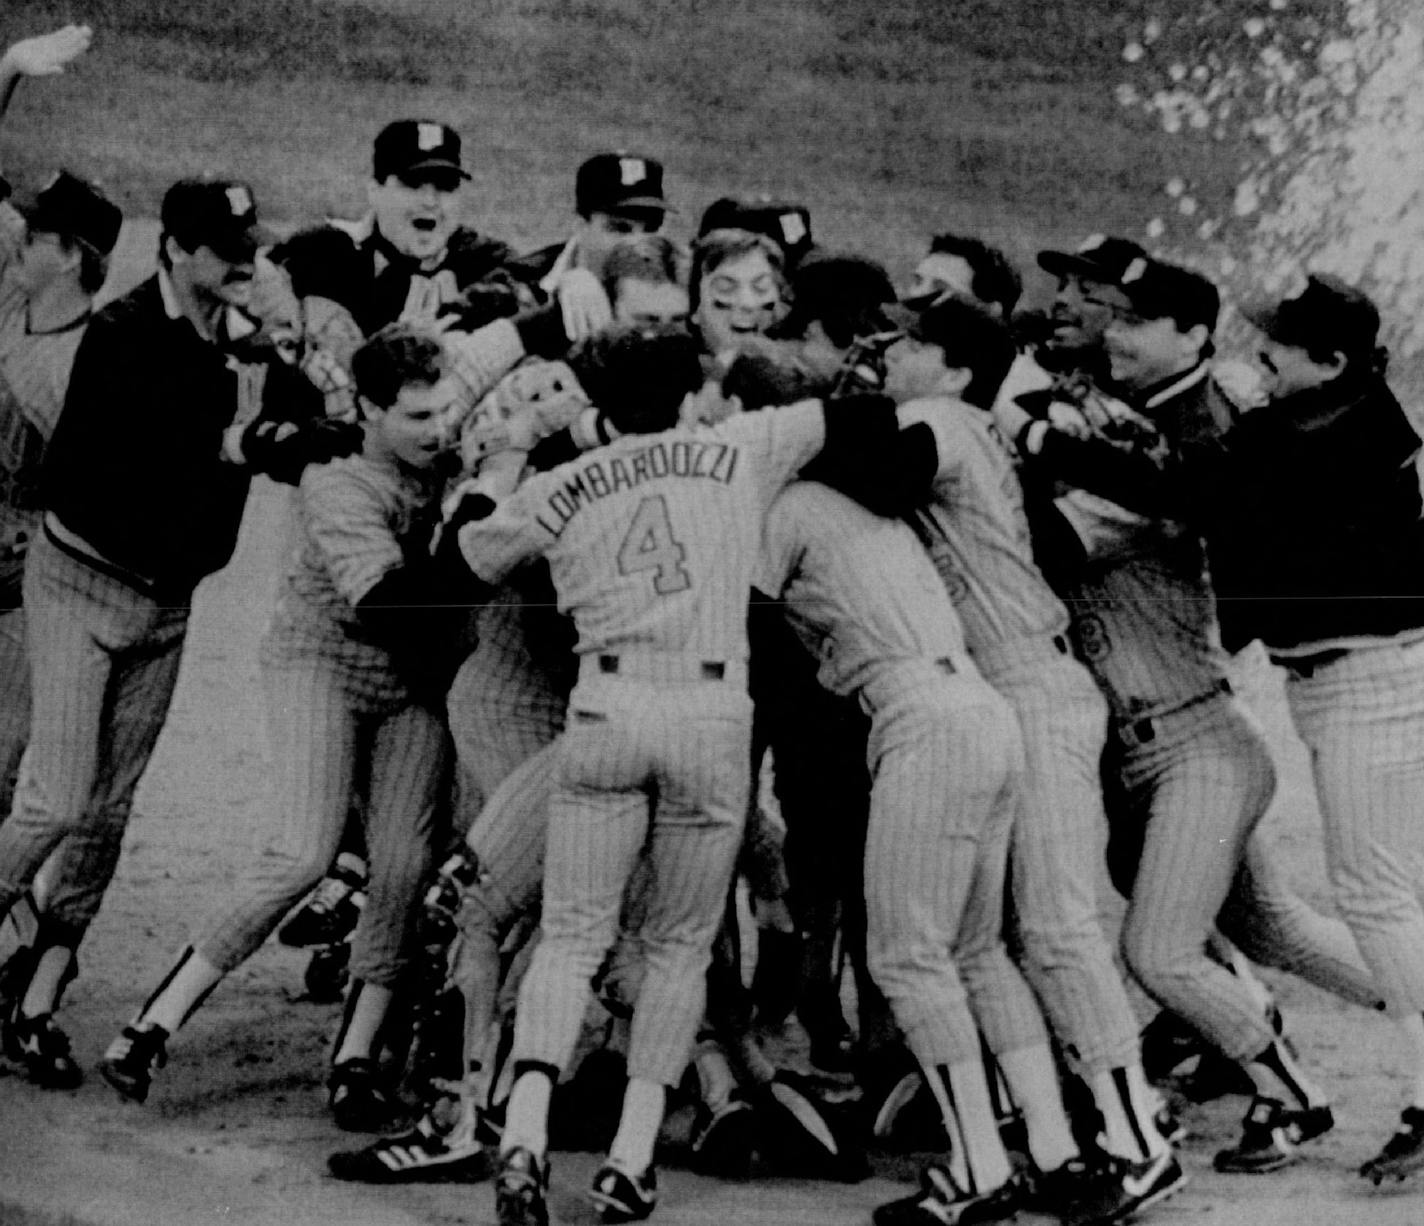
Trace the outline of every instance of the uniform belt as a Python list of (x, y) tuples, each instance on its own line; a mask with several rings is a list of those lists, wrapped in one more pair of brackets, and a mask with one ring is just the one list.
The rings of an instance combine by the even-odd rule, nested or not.
[(154, 580), (108, 560), (100, 555), (69, 530), (52, 513), (46, 515), (43, 522), (43, 531), (48, 541), (70, 558), (149, 597), (154, 597), (159, 586)]
[(595, 656), (598, 673), (605, 675), (619, 675), (663, 682), (720, 681), (727, 679), (729, 671), (727, 661), (700, 659), (668, 653), (626, 654), (601, 653)]
[(1271, 656), (1272, 662), (1288, 670), (1297, 677), (1308, 680), (1319, 670), (1349, 655), (1352, 649), (1345, 647), (1336, 647), (1322, 650), (1305, 655)]
[(1229, 695), (1233, 692), (1229, 680), (1222, 679), (1212, 688), (1197, 695), (1170, 709), (1153, 716), (1136, 720), (1126, 720), (1116, 724), (1115, 733), (1121, 743), (1130, 747), (1136, 747), (1153, 742), (1157, 737), (1162, 720), (1197, 707), (1222, 695)]

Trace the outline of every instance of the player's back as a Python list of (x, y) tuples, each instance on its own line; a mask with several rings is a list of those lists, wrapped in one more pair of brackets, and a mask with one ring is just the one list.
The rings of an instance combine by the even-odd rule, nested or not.
[(859, 689), (868, 674), (881, 665), (959, 657), (964, 651), (963, 629), (938, 572), (913, 532), (903, 521), (877, 516), (837, 491), (815, 482), (794, 482), (774, 501), (765, 523), (763, 560), (757, 587), (784, 597), (793, 626), (820, 660), (820, 683), (837, 694)]
[(528, 481), (477, 530), (477, 573), (498, 574), (517, 553), (546, 555), (562, 611), (574, 617), (580, 653), (633, 649), (694, 655), (713, 660), (744, 660), (747, 654), (746, 608), (766, 510), (772, 498), (819, 449), (824, 436), (824, 417), (818, 403), (810, 402), (767, 413), (741, 415), (713, 427), (678, 428), (658, 434), (629, 435)]

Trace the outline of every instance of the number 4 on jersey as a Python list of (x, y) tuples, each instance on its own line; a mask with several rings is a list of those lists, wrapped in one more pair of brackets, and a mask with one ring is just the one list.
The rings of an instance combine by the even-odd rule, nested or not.
[(653, 583), (656, 593), (663, 595), (684, 591), (692, 586), (692, 576), (681, 566), (687, 551), (674, 537), (665, 498), (661, 494), (643, 497), (617, 556), (620, 572), (627, 577), (651, 570), (655, 572)]

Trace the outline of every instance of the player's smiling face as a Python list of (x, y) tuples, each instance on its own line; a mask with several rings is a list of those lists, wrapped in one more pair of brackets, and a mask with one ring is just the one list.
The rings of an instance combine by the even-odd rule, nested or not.
[(1069, 350), (1090, 350), (1101, 344), (1105, 329), (1113, 318), (1115, 310), (1129, 307), (1129, 301), (1122, 291), (1109, 284), (1092, 281), (1072, 272), (1060, 278), (1050, 310), (1050, 316), (1054, 329), (1054, 347)]
[(374, 211), (377, 230), (400, 252), (419, 261), (434, 261), (442, 255), (457, 223), (464, 179), (453, 169), (431, 168), (370, 183), (367, 196)]
[(780, 317), (784, 304), (780, 277), (763, 251), (754, 250), (725, 261), (703, 275), (699, 289), (699, 304), (695, 317), (708, 352), (717, 354), (734, 347), (747, 336), (763, 333)]
[(465, 402), (463, 384), (451, 374), (432, 385), (412, 383), (403, 387), (394, 404), (384, 410), (367, 406), (367, 453), (374, 457), (392, 459), (409, 468), (425, 469), (434, 465), (443, 452), (449, 449), (456, 437)]
[(1116, 312), (1102, 336), (1112, 380), (1127, 389), (1138, 390), (1148, 388), (1196, 365), (1205, 337), (1205, 329), (1199, 327), (1181, 331), (1175, 320), (1168, 317), (1144, 318), (1127, 308)]

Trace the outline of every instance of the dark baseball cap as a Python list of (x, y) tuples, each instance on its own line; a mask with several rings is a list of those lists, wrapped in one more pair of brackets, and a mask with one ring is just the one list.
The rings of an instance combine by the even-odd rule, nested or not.
[(177, 182), (165, 193), (160, 213), (163, 232), (175, 239), (182, 249), (191, 252), (205, 245), (221, 258), (232, 263), (250, 262), (258, 249), (274, 242), (274, 236), (258, 223), (255, 200), (249, 186), (243, 182), (223, 179), (189, 178)]
[(804, 205), (767, 196), (725, 196), (716, 200), (704, 211), (698, 227), (698, 237), (719, 229), (740, 229), (768, 236), (781, 247), (789, 262), (795, 262), (814, 246), (809, 209)]
[(1172, 318), (1182, 331), (1200, 324), (1206, 326), (1209, 332), (1215, 330), (1220, 308), (1220, 294), (1214, 283), (1204, 276), (1187, 268), (1144, 256), (1131, 261), (1114, 283), (1128, 298), (1134, 312), (1145, 319)]
[(594, 212), (614, 214), (629, 213), (664, 213), (672, 211), (663, 192), (663, 165), (656, 159), (624, 152), (599, 153), (586, 160), (577, 170), (575, 184), (575, 204), (577, 213), (585, 218)]
[(441, 122), (424, 119), (401, 119), (388, 124), (376, 137), (373, 149), (373, 176), (377, 183), (394, 176), (403, 178), (426, 171), (452, 172), (465, 179), (471, 178), (461, 162), (462, 146), (461, 139), (454, 129)]
[(1270, 338), (1282, 344), (1318, 352), (1340, 352), (1350, 355), (1372, 352), (1376, 345), (1381, 317), (1373, 301), (1359, 289), (1328, 273), (1308, 273), (1306, 286), (1298, 295), (1273, 303), (1265, 303), (1243, 308), (1242, 313), (1250, 323)]
[(116, 245), (122, 223), (122, 211), (98, 186), (65, 170), (60, 170), (29, 201), (17, 201), (16, 206), (31, 230), (55, 234), (81, 242), (104, 256), (108, 256)]
[(1116, 283), (1131, 261), (1148, 256), (1146, 250), (1135, 242), (1124, 238), (1095, 234), (1088, 237), (1072, 252), (1045, 250), (1038, 253), (1037, 262), (1043, 270), (1056, 277), (1075, 275), (1101, 282)]

